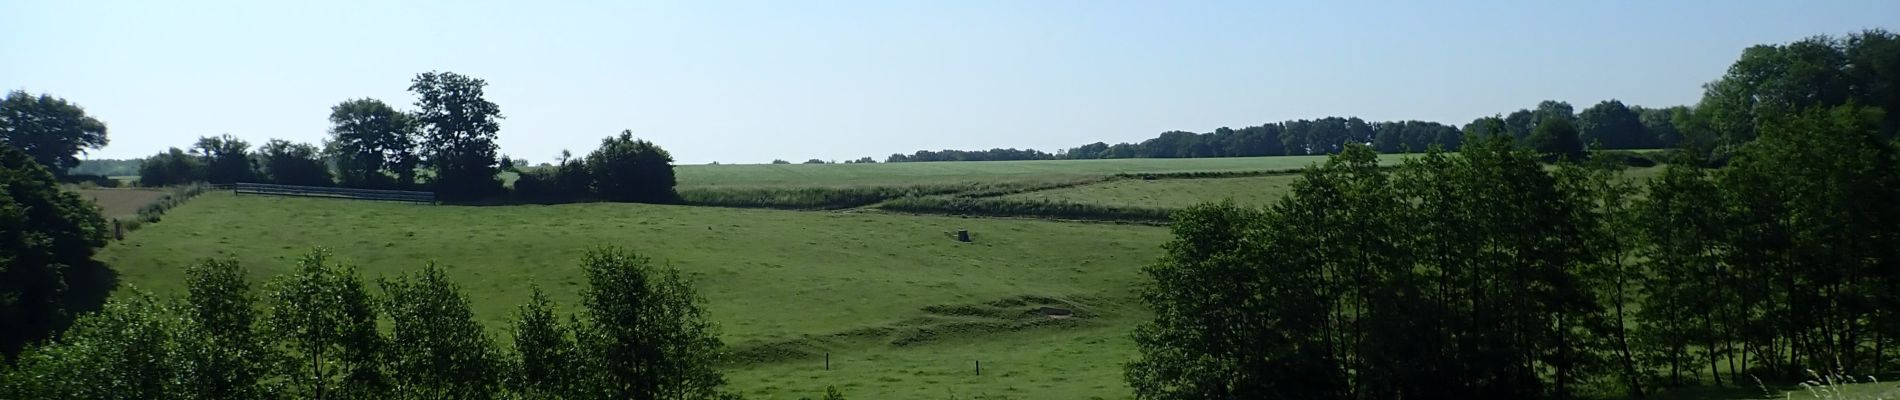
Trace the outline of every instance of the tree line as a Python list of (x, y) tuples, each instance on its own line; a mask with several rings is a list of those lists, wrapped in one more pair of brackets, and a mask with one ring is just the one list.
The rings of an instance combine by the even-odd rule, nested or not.
[(184, 298), (164, 299), (138, 292), (117, 297), (100, 312), (86, 314), (59, 338), (26, 349), (7, 367), (0, 366), (0, 397), (28, 399), (347, 398), (449, 398), (696, 399), (737, 398), (721, 389), (726, 380), (716, 368), (724, 350), (695, 290), (673, 269), (656, 266), (648, 257), (615, 248), (588, 250), (579, 263), (587, 279), (578, 312), (566, 314), (538, 288), (514, 315), (509, 346), (497, 343), (472, 316), (465, 292), (437, 265), (373, 282), (380, 295), (348, 264), (320, 248), (302, 256), (291, 271), (254, 290), (237, 261), (209, 259), (188, 268)]
[(1337, 154), (1350, 144), (1368, 145), (1381, 153), (1391, 154), (1423, 151), (1435, 145), (1456, 152), (1467, 134), (1483, 131), (1474, 125), (1493, 117), (1505, 121), (1506, 132), (1530, 146), (1529, 136), (1544, 121), (1561, 119), (1576, 128), (1579, 148), (1590, 146), (1606, 149), (1642, 149), (1672, 147), (1682, 139), (1674, 115), (1688, 112), (1688, 106), (1657, 109), (1628, 106), (1617, 100), (1606, 100), (1577, 113), (1569, 103), (1551, 100), (1541, 102), (1536, 109), (1521, 109), (1506, 115), (1481, 118), (1461, 127), (1426, 121), (1368, 122), (1356, 117), (1330, 117), (1313, 120), (1292, 120), (1235, 129), (1224, 127), (1205, 133), (1170, 131), (1137, 143), (1092, 143), (1052, 153), (1029, 149), (1015, 149), (918, 151), (913, 154), (892, 154), (886, 162), (1037, 160), (1074, 159), (1243, 157)]
[(672, 155), (651, 142), (632, 138), (631, 130), (603, 140), (601, 146), (582, 160), (563, 154), (559, 165), (531, 169), (523, 162), (498, 154), (499, 107), (483, 98), (486, 81), (448, 72), (430, 72), (417, 75), (409, 89), (417, 95), (416, 111), (405, 112), (377, 99), (350, 99), (330, 108), (330, 136), (322, 146), (273, 140), (253, 151), (249, 143), (229, 135), (201, 138), (189, 151), (174, 148), (145, 159), (139, 167), (141, 185), (158, 186), (196, 182), (225, 183), (248, 182), (383, 189), (429, 189), (448, 200), (474, 200), (495, 198), (510, 194), (498, 175), (506, 169), (520, 173), (512, 194), (521, 199), (552, 201), (602, 199), (618, 201), (675, 202)]
[[(1492, 117), (1472, 123), (1456, 156), (1434, 151), (1392, 169), (1380, 168), (1373, 149), (1356, 143), (1305, 172), (1286, 199), (1259, 209), (1212, 203), (1176, 213), (1164, 259), (1144, 270), (1155, 281), (1142, 296), (1157, 315), (1134, 335), (1141, 356), (1125, 370), (1138, 398), (1565, 398), (1604, 394), (1640, 397), (1664, 387), (1700, 384), (1758, 387), (1758, 380), (1799, 380), (1811, 371), (1888, 372), (1898, 368), (1900, 327), (1900, 225), (1900, 147), (1891, 113), (1870, 100), (1896, 98), (1892, 83), (1900, 43), (1887, 31), (1867, 31), (1841, 39), (1815, 37), (1791, 44), (1751, 48), (1695, 109), (1670, 110), (1683, 144), (1661, 176), (1640, 184), (1623, 178), (1607, 157), (1570, 157), (1578, 143), (1562, 136), (1570, 128), (1559, 104), (1540, 106), (1546, 117)], [(1869, 53), (1890, 55), (1842, 64), (1839, 76), (1804, 68), (1806, 59)], [(1863, 78), (1862, 83), (1833, 87), (1813, 75)], [(1752, 104), (1743, 115), (1718, 104), (1745, 98)], [(1755, 90), (1738, 98), (1736, 85)], [(1828, 102), (1830, 90), (1849, 88)]]

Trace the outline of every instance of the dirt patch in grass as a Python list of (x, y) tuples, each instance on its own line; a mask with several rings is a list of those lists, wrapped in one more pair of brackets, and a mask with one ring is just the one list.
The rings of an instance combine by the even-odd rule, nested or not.
[(140, 209), (164, 196), (165, 192), (160, 190), (120, 188), (94, 188), (76, 190), (81, 196), (93, 201), (101, 207), (102, 216), (108, 219), (129, 219), (135, 216)]

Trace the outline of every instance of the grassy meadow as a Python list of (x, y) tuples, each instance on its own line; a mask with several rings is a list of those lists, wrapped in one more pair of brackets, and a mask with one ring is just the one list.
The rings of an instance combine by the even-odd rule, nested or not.
[[(1121, 367), (1136, 355), (1129, 335), (1136, 324), (1150, 317), (1135, 294), (1146, 279), (1139, 270), (1159, 256), (1168, 229), (1157, 225), (1065, 222), (1038, 218), (990, 218), (882, 212), (871, 210), (811, 211), (608, 203), (487, 206), (421, 205), (343, 200), (246, 196), (213, 191), (168, 212), (165, 219), (106, 247), (98, 257), (118, 271), (121, 289), (178, 295), (183, 286), (183, 267), (207, 257), (237, 258), (260, 283), (290, 269), (299, 255), (322, 245), (356, 266), (369, 282), (439, 262), (470, 296), (475, 313), (497, 341), (507, 344), (513, 313), (537, 284), (567, 311), (578, 309), (577, 294), (584, 282), (576, 263), (585, 249), (602, 245), (623, 246), (682, 270), (697, 287), (732, 354), (726, 369), (732, 387), (750, 398), (795, 398), (820, 395), (826, 385), (836, 385), (853, 398), (1129, 398)], [(981, 204), (1073, 205), (1088, 210), (1167, 210), (1224, 198), (1251, 205), (1267, 204), (1287, 194), (1298, 173), (1180, 178), (1190, 172), (1232, 173), (1294, 168), (1323, 160), (1317, 156), (1268, 158), (792, 165), (679, 166), (681, 189), (780, 188), (789, 193), (816, 185), (966, 186), (972, 190), (904, 197), (887, 205), (917, 199), (969, 200)], [(1669, 392), (1658, 398), (1759, 397), (1759, 390)], [(1637, 168), (1625, 173), (1633, 181), (1655, 176), (1661, 168)], [(1072, 318), (1053, 318), (1038, 312), (1044, 306), (1074, 311)], [(956, 229), (969, 229), (974, 240), (966, 244), (952, 239)], [(1150, 180), (1127, 175), (1174, 174)]]
[[(1161, 227), (862, 213), (811, 212), (605, 203), (504, 206), (434, 206), (338, 200), (207, 194), (169, 212), (164, 220), (105, 248), (98, 258), (117, 269), (123, 289), (178, 294), (183, 284), (183, 267), (205, 257), (238, 258), (260, 282), (290, 269), (299, 254), (321, 245), (359, 266), (366, 280), (416, 269), (433, 260), (443, 265), (470, 296), (477, 317), (503, 342), (512, 313), (534, 283), (571, 311), (582, 279), (576, 262), (585, 248), (600, 245), (623, 245), (680, 269), (696, 284), (739, 363), (731, 367), (734, 386), (760, 398), (795, 398), (832, 384), (870, 398), (941, 397), (947, 389), (965, 396), (983, 393), (1040, 398), (1072, 393), (1125, 394), (1118, 363), (1131, 353), (1126, 337), (1134, 323), (1146, 317), (1134, 298), (1140, 267), (1157, 257), (1168, 232)], [(1076, 318), (1057, 320), (1027, 313), (1043, 305), (1077, 310)], [(948, 235), (956, 229), (970, 229), (974, 242), (957, 242)], [(834, 371), (822, 371), (822, 353), (832, 352)], [(984, 376), (975, 377), (973, 362), (986, 360)]]

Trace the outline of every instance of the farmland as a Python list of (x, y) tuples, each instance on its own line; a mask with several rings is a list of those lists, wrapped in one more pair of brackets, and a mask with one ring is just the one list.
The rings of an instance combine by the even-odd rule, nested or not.
[[(469, 292), (476, 318), (505, 344), (516, 307), (526, 299), (531, 284), (543, 288), (566, 310), (574, 310), (582, 280), (576, 261), (583, 250), (600, 245), (625, 246), (683, 271), (699, 290), (732, 355), (725, 368), (733, 388), (752, 398), (799, 398), (834, 385), (856, 396), (879, 398), (1126, 398), (1121, 364), (1133, 358), (1132, 327), (1150, 317), (1135, 295), (1145, 279), (1140, 269), (1158, 257), (1169, 232), (1161, 226), (887, 213), (870, 210), (810, 211), (607, 203), (492, 206), (436, 206), (210, 193), (169, 212), (166, 219), (106, 248), (98, 258), (117, 269), (124, 289), (176, 295), (184, 283), (183, 267), (204, 258), (235, 258), (249, 268), (252, 282), (263, 282), (288, 270), (297, 256), (315, 246), (331, 248), (372, 281), (438, 263)], [(1141, 179), (1142, 174), (1260, 171), (1319, 161), (1291, 157), (1287, 160), (1248, 159), (979, 162), (954, 163), (707, 166), (680, 167), (682, 187), (774, 187), (794, 190), (798, 181), (840, 185), (949, 185), (984, 181), (1047, 182), (1070, 179), (1080, 184), (1003, 194), (993, 200), (1169, 209), (1229, 198), (1246, 205), (1265, 205), (1287, 194), (1298, 173), (1180, 178)], [(1074, 310), (1075, 317), (1057, 320), (1034, 312), (1042, 306)], [(1636, 168), (1625, 172), (1626, 179), (1646, 180), (1661, 168)], [(969, 244), (951, 239), (958, 228), (972, 232)], [(1716, 398), (1752, 393), (1693, 393)]]
[[(567, 309), (574, 309), (580, 276), (575, 261), (589, 246), (616, 245), (639, 251), (682, 270), (694, 281), (742, 364), (733, 367), (734, 386), (761, 398), (791, 397), (832, 384), (874, 397), (941, 396), (946, 390), (1037, 397), (1034, 393), (1096, 393), (1109, 398), (1125, 392), (1116, 361), (1128, 358), (1127, 330), (1144, 316), (1133, 297), (1141, 266), (1155, 258), (1167, 232), (1159, 227), (855, 213), (828, 213), (603, 203), (497, 207), (429, 206), (318, 199), (273, 198), (212, 193), (173, 210), (165, 220), (105, 249), (99, 258), (119, 271), (123, 287), (175, 295), (184, 283), (182, 267), (204, 257), (238, 258), (259, 282), (288, 270), (296, 256), (314, 246), (326, 246), (358, 265), (367, 280), (417, 269), (434, 259), (471, 294), (475, 315), (502, 339), (514, 308), (526, 299), (529, 283), (539, 284)], [(1087, 311), (1084, 317), (1057, 321), (1018, 318), (1041, 304)], [(979, 359), (986, 361), (985, 381), (963, 376)], [(945, 233), (959, 228), (973, 232), (974, 242), (956, 242)], [(822, 372), (822, 353), (832, 352), (835, 371)], [(786, 381), (797, 373), (816, 378)]]

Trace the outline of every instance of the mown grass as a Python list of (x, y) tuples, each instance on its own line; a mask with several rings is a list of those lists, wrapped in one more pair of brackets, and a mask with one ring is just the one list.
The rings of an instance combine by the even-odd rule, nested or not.
[[(574, 294), (583, 280), (575, 264), (584, 248), (613, 244), (640, 251), (681, 269), (694, 281), (736, 355), (747, 356), (729, 368), (734, 386), (756, 398), (798, 398), (837, 384), (856, 398), (970, 398), (982, 394), (1037, 398), (1127, 397), (1118, 365), (1132, 354), (1126, 338), (1133, 324), (1147, 317), (1133, 297), (1142, 266), (1157, 257), (1167, 230), (1150, 226), (924, 216), (599, 203), (486, 207), (417, 205), (339, 200), (207, 194), (170, 211), (164, 219), (103, 250), (98, 258), (118, 271), (122, 288), (179, 294), (183, 267), (205, 257), (236, 257), (258, 282), (287, 271), (298, 254), (323, 245), (359, 265), (367, 280), (413, 270), (437, 259), (469, 294), (477, 317), (505, 344), (505, 326), (533, 283), (543, 286), (567, 311), (577, 308)], [(1021, 316), (1037, 302), (1002, 307), (1011, 299), (1058, 299), (1092, 311), (1086, 316), (1049, 324)], [(955, 242), (948, 232), (970, 229), (974, 242)], [(822, 370), (824, 352), (832, 353), (834, 370)], [(974, 361), (984, 361), (984, 376), (973, 376)]]

